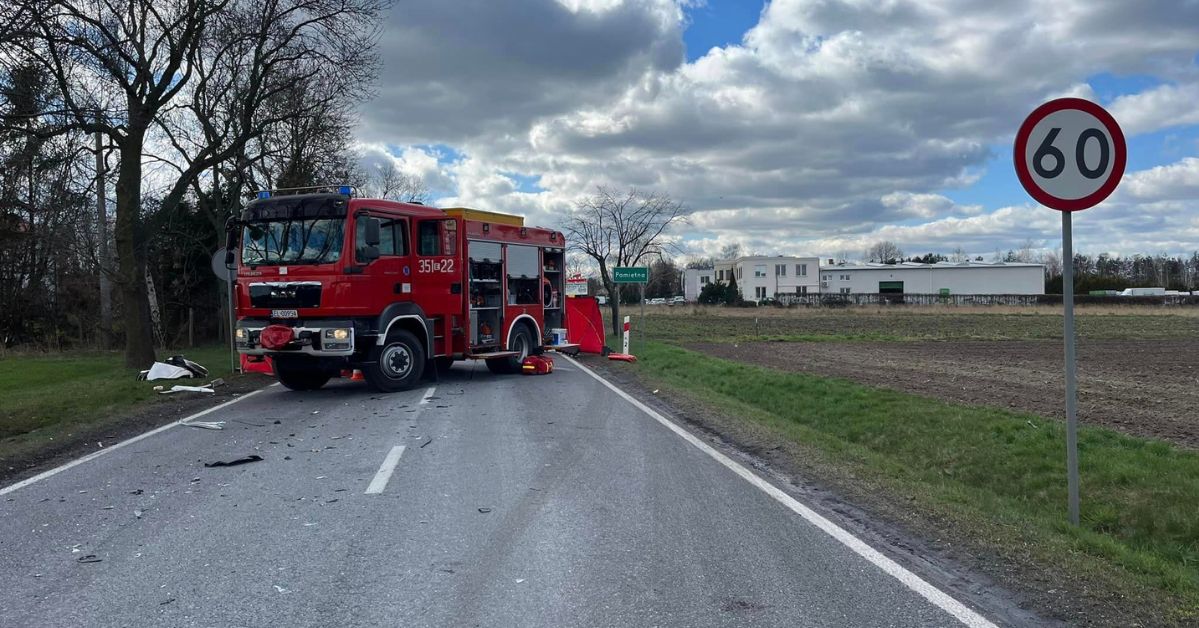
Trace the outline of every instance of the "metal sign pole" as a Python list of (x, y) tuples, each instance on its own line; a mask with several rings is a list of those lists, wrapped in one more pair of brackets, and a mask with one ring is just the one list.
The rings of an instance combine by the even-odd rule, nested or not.
[(1077, 442), (1076, 373), (1075, 350), (1073, 265), (1072, 238), (1072, 212), (1062, 210), (1064, 332), (1066, 383), (1067, 447), (1067, 459), (1069, 514), (1070, 523), (1079, 526), (1079, 482)]
[(640, 283), (640, 289), (641, 303), (640, 308), (641, 312), (640, 319), (640, 323), (643, 327), (642, 336), (642, 342), (645, 342), (647, 338), (647, 329), (643, 326), (647, 325), (645, 314), (645, 283)]

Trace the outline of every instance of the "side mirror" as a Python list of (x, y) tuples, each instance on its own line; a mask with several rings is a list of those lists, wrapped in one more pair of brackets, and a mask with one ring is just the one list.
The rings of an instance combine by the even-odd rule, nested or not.
[[(380, 222), (378, 218), (368, 217), (363, 224), (365, 231), (364, 237), (365, 243), (368, 247), (377, 247), (380, 243), (381, 239), (380, 228)], [(378, 257), (377, 249), (375, 257)]]
[(367, 264), (379, 258), (380, 256), (380, 250), (376, 244), (368, 244), (368, 245), (358, 250), (358, 263)]
[(234, 252), (237, 246), (238, 240), (238, 235), (236, 225), (229, 222), (226, 226), (226, 243), (225, 265), (227, 269), (233, 269), (236, 260)]

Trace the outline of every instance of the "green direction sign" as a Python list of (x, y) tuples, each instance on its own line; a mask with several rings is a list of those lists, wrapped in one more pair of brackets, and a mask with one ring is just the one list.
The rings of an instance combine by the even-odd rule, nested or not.
[(612, 276), (614, 283), (648, 283), (648, 277), (649, 271), (648, 267), (614, 267)]

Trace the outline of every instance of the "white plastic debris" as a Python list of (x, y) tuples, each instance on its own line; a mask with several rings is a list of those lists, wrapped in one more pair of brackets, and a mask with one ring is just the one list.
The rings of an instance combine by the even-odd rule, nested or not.
[(170, 389), (162, 391), (158, 394), (169, 394), (179, 392), (191, 392), (212, 393), (216, 393), (212, 388), (205, 386), (195, 386), (173, 385)]
[(181, 422), (180, 425), (212, 430), (223, 430), (224, 421), (214, 421), (210, 422), (202, 421), (193, 421), (189, 422)]
[(150, 369), (145, 372), (145, 379), (149, 381), (164, 379), (174, 379), (189, 378), (193, 377), (193, 373), (185, 368), (160, 362), (154, 362)]

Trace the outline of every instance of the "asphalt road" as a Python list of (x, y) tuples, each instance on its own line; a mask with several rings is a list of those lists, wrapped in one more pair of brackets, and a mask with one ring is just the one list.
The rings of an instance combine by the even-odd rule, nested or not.
[[(538, 377), (494, 377), (481, 365), (459, 365), (432, 390), (376, 395), (359, 383), (343, 382), (312, 393), (293, 393), (276, 386), (200, 419), (226, 422), (223, 431), (173, 427), (0, 497), (0, 626), (738, 626), (952, 626), (958, 620), (582, 371), (562, 359), (555, 374)], [(253, 454), (265, 460), (235, 467), (209, 468), (204, 463)], [(398, 445), (405, 447), (389, 478), (379, 470)], [(101, 562), (79, 562), (91, 554)]]

